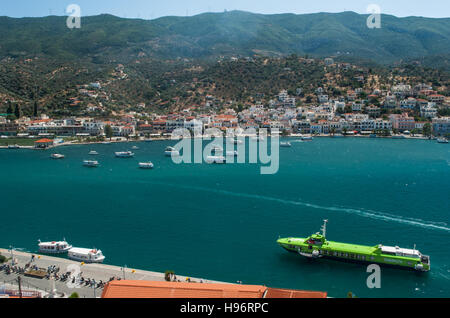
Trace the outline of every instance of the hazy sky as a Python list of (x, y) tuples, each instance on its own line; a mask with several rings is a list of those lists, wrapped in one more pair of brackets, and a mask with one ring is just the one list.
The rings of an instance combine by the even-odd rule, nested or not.
[(376, 4), (380, 6), (383, 13), (401, 16), (450, 17), (450, 0), (430, 0), (426, 1), (418, 0), (311, 0), (307, 1), (301, 0), (158, 0), (44, 0), (0, 0), (0, 16), (23, 17), (31, 17), (53, 15), (65, 15), (65, 8), (70, 4), (78, 4), (81, 8), (83, 16), (107, 13), (123, 17), (131, 17), (149, 19), (170, 15), (182, 16), (199, 14), (205, 12), (221, 12), (225, 10), (241, 10), (259, 13), (306, 13), (354, 11), (360, 13), (366, 13), (367, 5)]

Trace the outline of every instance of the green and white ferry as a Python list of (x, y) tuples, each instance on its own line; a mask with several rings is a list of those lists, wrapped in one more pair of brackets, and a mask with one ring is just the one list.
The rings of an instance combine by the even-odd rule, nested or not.
[(314, 234), (307, 238), (281, 238), (277, 241), (280, 246), (290, 252), (297, 253), (305, 257), (314, 259), (327, 258), (349, 262), (358, 262), (392, 266), (401, 268), (410, 269), (422, 272), (427, 272), (431, 270), (430, 257), (422, 254), (416, 249), (409, 249), (379, 245), (373, 246), (369, 246), (341, 243), (326, 240), (326, 228), (328, 220), (325, 220), (322, 230), (322, 234), (318, 233)]

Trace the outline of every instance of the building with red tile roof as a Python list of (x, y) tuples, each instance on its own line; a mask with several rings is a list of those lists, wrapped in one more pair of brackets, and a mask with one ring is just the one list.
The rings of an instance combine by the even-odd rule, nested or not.
[(244, 298), (326, 298), (328, 293), (322, 292), (314, 292), (283, 289), (272, 289), (265, 286), (253, 285), (221, 284), (188, 283), (182, 282), (137, 281), (122, 280), (109, 282), (105, 287), (102, 294), (102, 298), (198, 298), (236, 298), (234, 299)]

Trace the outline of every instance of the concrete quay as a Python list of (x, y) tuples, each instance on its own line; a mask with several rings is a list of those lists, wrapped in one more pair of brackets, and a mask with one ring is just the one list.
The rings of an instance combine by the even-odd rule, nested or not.
[[(79, 271), (84, 279), (94, 279), (97, 283), (101, 281), (108, 282), (112, 277), (129, 280), (158, 281), (165, 281), (165, 274), (157, 272), (135, 269), (103, 264), (84, 264), (61, 257), (55, 257), (44, 255), (27, 253), (18, 251), (13, 251), (13, 256), (16, 266), (23, 268), (31, 261), (32, 255), (36, 255), (31, 265), (46, 269), (50, 266), (55, 266), (60, 268), (59, 274)], [(55, 288), (60, 296), (63, 292), (65, 298), (76, 292), (82, 298), (92, 298), (101, 296), (102, 289), (95, 289), (84, 285), (75, 287), (71, 284), (72, 280), (70, 278), (67, 282), (55, 281)], [(53, 288), (53, 284), (52, 280), (29, 277), (21, 275), (23, 289), (41, 291), (48, 294)], [(17, 279), (19, 275), (14, 273), (7, 275), (4, 271), (0, 271), (0, 286), (4, 284), (9, 284), (18, 287)], [(176, 279), (185, 283), (188, 277), (191, 282), (202, 283), (224, 283), (215, 281), (176, 275)], [(7, 249), (0, 249), (0, 255), (11, 258), (11, 251)], [(11, 265), (11, 259), (4, 264)]]

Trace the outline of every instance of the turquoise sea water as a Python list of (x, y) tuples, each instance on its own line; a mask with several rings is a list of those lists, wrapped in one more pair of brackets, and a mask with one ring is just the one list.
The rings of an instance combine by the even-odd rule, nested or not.
[[(260, 175), (259, 165), (176, 165), (162, 154), (166, 146), (176, 144), (172, 141), (136, 144), (140, 147), (134, 159), (115, 159), (113, 153), (130, 149), (133, 144), (122, 144), (62, 147), (52, 151), (0, 150), (0, 246), (6, 248), (10, 245), (32, 252), (37, 251), (37, 240), (55, 240), (65, 238), (76, 246), (101, 248), (107, 258), (106, 263), (156, 271), (174, 270), (177, 274), (231, 282), (242, 281), (247, 284), (264, 284), (275, 287), (328, 291), (331, 297), (345, 297), (350, 290), (360, 297), (450, 297), (450, 203), (450, 146), (429, 141), (344, 138), (340, 139), (323, 138), (308, 142), (291, 141), (293, 148), (280, 148), (280, 172), (275, 175)], [(371, 245), (382, 244), (412, 248), (415, 243), (421, 252), (431, 256), (432, 271), (424, 274), (395, 269), (382, 269), (382, 289), (372, 291), (366, 287), (367, 274), (365, 265), (348, 264), (325, 260), (311, 261), (284, 251), (275, 243), (278, 237), (296, 236), (303, 237), (319, 231), (323, 219), (329, 219), (328, 240)], [(89, 150), (98, 150), (101, 167), (95, 169), (82, 167), (82, 160), (87, 159)], [(154, 170), (137, 169), (138, 162), (151, 160), (156, 165)], [(51, 160), (49, 155), (54, 152), (65, 154), (65, 160)]]

